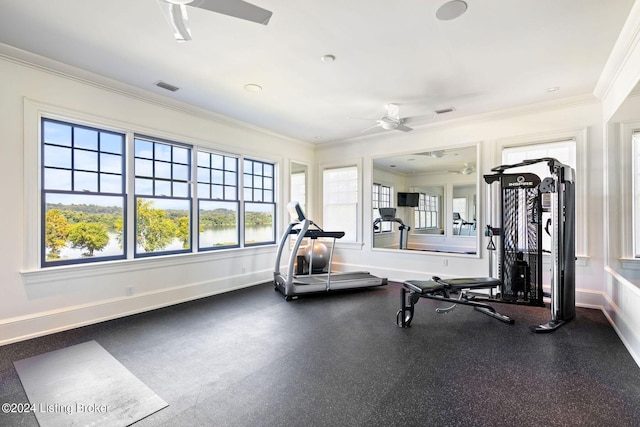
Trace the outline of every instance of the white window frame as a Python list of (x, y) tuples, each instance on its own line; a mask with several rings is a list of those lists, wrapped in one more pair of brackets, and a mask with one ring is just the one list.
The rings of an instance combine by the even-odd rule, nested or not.
[[(372, 218), (378, 218), (379, 214), (379, 209), (380, 207), (384, 208), (393, 206), (393, 198), (394, 192), (392, 186), (385, 184), (374, 182), (372, 185)], [(375, 235), (376, 234), (393, 232), (393, 222), (385, 221), (380, 223), (379, 229), (374, 231)], [(381, 199), (384, 194), (384, 189), (388, 189), (388, 200), (384, 201)], [(377, 196), (374, 201), (374, 194), (378, 195)], [(386, 204), (382, 207), (381, 204)], [(376, 203), (378, 206), (374, 206)], [(377, 187), (377, 191), (375, 191)]]
[[(52, 277), (62, 280), (84, 277), (88, 274), (101, 274), (105, 272), (117, 272), (136, 271), (143, 265), (148, 269), (157, 264), (164, 266), (194, 262), (194, 257), (204, 260), (211, 257), (214, 252), (220, 254), (217, 258), (232, 257), (235, 250), (269, 250), (276, 243), (243, 246), (226, 250), (201, 252), (192, 243), (192, 251), (183, 254), (168, 256), (135, 257), (131, 242), (135, 242), (134, 227), (126, 227), (128, 246), (126, 250), (126, 259), (115, 262), (95, 262), (47, 267), (42, 267), (41, 245), (42, 215), (41, 169), (42, 155), (41, 123), (43, 118), (73, 123), (126, 134), (126, 145), (131, 148), (135, 134), (152, 134), (157, 138), (176, 141), (176, 136), (157, 130), (151, 131), (145, 127), (112, 119), (24, 98), (23, 110), (24, 130), (23, 195), (24, 193), (23, 207), (25, 214), (23, 233), (23, 260), (21, 272), (25, 279), (25, 284), (46, 282)], [(246, 155), (230, 152), (229, 155), (236, 155), (240, 159), (248, 158), (274, 164), (274, 201), (277, 213), (280, 203), (280, 165), (282, 161), (281, 157), (258, 155)], [(135, 224), (133, 205), (134, 201), (132, 149), (127, 147), (126, 162), (127, 214), (126, 223)], [(215, 146), (214, 142), (180, 136), (180, 142), (192, 146), (193, 153), (197, 150), (224, 152)], [(274, 227), (276, 235), (278, 231), (278, 214), (274, 219)], [(197, 192), (195, 189), (191, 196), (193, 200), (197, 200)], [(244, 222), (240, 221), (241, 232), (244, 232)], [(242, 177), (237, 184), (242, 187)]]
[[(351, 246), (359, 248), (363, 246), (362, 238), (363, 234), (363, 230), (362, 226), (363, 222), (363, 174), (361, 161), (349, 161), (343, 163), (321, 164), (319, 170), (319, 180), (320, 194), (322, 194), (321, 214), (324, 224), (325, 212), (326, 212), (325, 205), (324, 171), (329, 170), (355, 167), (357, 172), (357, 191), (356, 204), (355, 233), (355, 238), (352, 240), (347, 240), (344, 238), (336, 240), (336, 246)], [(329, 231), (346, 231), (344, 230), (330, 230), (322, 225), (321, 226)]]
[(578, 265), (586, 265), (589, 255), (588, 249), (589, 243), (587, 226), (589, 222), (588, 213), (588, 199), (589, 177), (586, 151), (587, 147), (587, 129), (583, 128), (533, 135), (528, 135), (506, 139), (498, 140), (496, 145), (495, 166), (502, 164), (502, 151), (506, 148), (511, 148), (572, 140), (575, 141), (576, 155), (576, 180), (575, 184), (576, 192), (576, 255), (578, 259)]
[[(607, 184), (619, 186), (620, 194), (629, 196), (620, 198), (616, 221), (620, 221), (618, 229), (619, 236), (611, 236), (615, 241), (619, 241), (619, 251), (614, 251), (613, 255), (619, 259), (622, 268), (636, 271), (640, 270), (640, 255), (640, 240), (640, 222), (636, 218), (640, 213), (640, 206), (636, 206), (634, 194), (640, 190), (640, 183), (634, 177), (634, 169), (640, 167), (635, 161), (636, 156), (640, 155), (640, 147), (634, 148), (634, 133), (640, 133), (640, 121), (620, 123), (619, 132), (620, 143), (614, 160), (619, 170), (616, 177), (617, 181)], [(604, 214), (611, 216), (610, 211)]]
[(640, 259), (640, 129), (639, 129), (632, 133), (631, 150), (631, 169), (630, 174), (632, 187), (631, 197), (633, 225), (632, 223), (633, 236), (632, 255), (634, 259)]
[(423, 230), (436, 229), (440, 228), (440, 224), (441, 220), (438, 209), (439, 209), (441, 202), (441, 196), (429, 194), (425, 192), (419, 192), (419, 206), (414, 208), (414, 226), (416, 230)]

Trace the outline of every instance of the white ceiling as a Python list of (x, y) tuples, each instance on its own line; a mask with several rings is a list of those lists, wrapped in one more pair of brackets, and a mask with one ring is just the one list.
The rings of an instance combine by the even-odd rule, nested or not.
[[(177, 43), (155, 0), (0, 0), (0, 43), (40, 55), (294, 138), (316, 143), (360, 137), (362, 130), (376, 123), (348, 118), (381, 118), (386, 103), (399, 103), (401, 116), (424, 116), (410, 124), (414, 128), (420, 125), (531, 104), (591, 94), (634, 0), (467, 0), (469, 10), (456, 20), (442, 21), (435, 18), (435, 11), (447, 0), (249, 0), (254, 4), (274, 12), (269, 24), (265, 26), (190, 7), (189, 20), (193, 41)], [(181, 88), (174, 94), (153, 86), (159, 79)], [(242, 89), (249, 82), (264, 87), (261, 93), (252, 93)], [(433, 111), (453, 106), (456, 111), (436, 118)], [(327, 53), (337, 57), (333, 63), (323, 63), (320, 58)], [(557, 92), (546, 92), (549, 87), (560, 87)]]
[[(373, 161), (374, 167), (378, 169), (385, 169), (391, 172), (408, 175), (415, 174), (440, 174), (445, 173), (458, 174), (462, 174), (462, 170), (469, 167), (475, 171), (475, 167), (477, 162), (477, 153), (475, 145), (464, 147), (452, 148), (444, 150), (424, 151), (408, 154), (389, 156), (391, 157), (375, 158)], [(475, 173), (470, 181), (475, 182)]]

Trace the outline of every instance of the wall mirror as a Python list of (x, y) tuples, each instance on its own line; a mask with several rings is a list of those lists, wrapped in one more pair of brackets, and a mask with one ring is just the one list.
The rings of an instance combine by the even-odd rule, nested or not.
[(306, 213), (308, 188), (308, 166), (302, 163), (291, 161), (290, 166), (290, 194), (289, 201), (293, 200), (298, 201), (303, 209)]
[[(477, 168), (478, 156), (477, 145), (467, 147), (451, 148), (378, 158), (373, 160), (372, 232), (373, 248), (466, 254), (477, 254), (478, 246), (477, 200), (479, 180)], [(396, 211), (385, 210), (382, 215), (379, 208), (392, 208)]]

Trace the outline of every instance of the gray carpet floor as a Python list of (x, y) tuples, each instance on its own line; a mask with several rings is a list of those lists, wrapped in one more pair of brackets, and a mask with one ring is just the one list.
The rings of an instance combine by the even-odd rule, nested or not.
[[(402, 329), (395, 326), (395, 315), (400, 305), (400, 285), (392, 283), (385, 287), (310, 296), (287, 302), (271, 283), (154, 311), (0, 347), (0, 402), (18, 403), (28, 401), (11, 362), (90, 340), (95, 340), (170, 406), (134, 424), (138, 426), (631, 426), (640, 426), (640, 370), (600, 310), (578, 309), (576, 319), (551, 334), (532, 334), (528, 326), (547, 322), (550, 313), (543, 308), (498, 304), (497, 310), (515, 319), (515, 325), (507, 325), (462, 305), (447, 315), (435, 313), (438, 302), (422, 299), (417, 305), (411, 328)], [(38, 426), (34, 414), (0, 414), (0, 426)]]

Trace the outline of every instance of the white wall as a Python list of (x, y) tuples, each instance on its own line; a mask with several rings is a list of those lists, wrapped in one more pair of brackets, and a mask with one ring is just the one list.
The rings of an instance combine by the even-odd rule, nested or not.
[(607, 207), (605, 223), (608, 227), (606, 238), (607, 260), (605, 269), (606, 275), (606, 283), (604, 291), (604, 311), (639, 364), (640, 363), (640, 259), (634, 259), (633, 246), (634, 229), (633, 224), (632, 152), (631, 133), (640, 129), (640, 95), (636, 94), (626, 99), (608, 123), (607, 143), (604, 153), (606, 158), (605, 179), (607, 183)]
[(606, 206), (602, 227), (605, 246), (605, 264), (604, 312), (638, 364), (640, 365), (640, 259), (633, 259), (632, 242), (634, 231), (632, 225), (633, 219), (632, 201), (634, 196), (631, 181), (632, 172), (631, 163), (631, 131), (640, 129), (640, 99), (637, 91), (640, 80), (640, 2), (636, 1), (630, 13), (598, 82), (594, 91), (603, 104), (603, 121), (606, 125), (603, 137), (604, 147), (598, 154), (604, 159), (602, 170), (594, 170), (594, 174), (600, 172), (605, 186), (603, 205)]
[[(91, 265), (87, 264), (40, 269), (38, 261), (39, 221), (38, 166), (38, 122), (40, 114), (53, 114), (68, 119), (120, 128), (276, 162), (282, 188), (277, 197), (283, 208), (288, 197), (290, 160), (313, 163), (313, 145), (290, 140), (183, 105), (151, 93), (144, 93), (76, 70), (84, 79), (76, 78), (15, 59), (16, 51), (11, 50), (12, 58), (6, 55), (8, 48), (0, 51), (0, 74), (4, 78), (0, 102), (2, 155), (0, 159), (0, 175), (4, 184), (3, 207), (0, 211), (0, 223), (5, 224), (0, 247), (0, 345), (19, 340), (247, 286), (272, 279), (276, 245), (261, 247), (120, 261)], [(42, 61), (49, 67), (70, 70), (64, 66), (24, 54), (27, 59)], [(288, 219), (282, 208), (278, 213), (279, 233)]]

